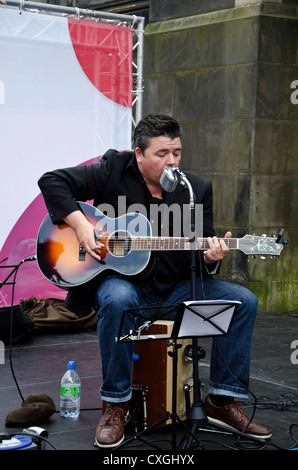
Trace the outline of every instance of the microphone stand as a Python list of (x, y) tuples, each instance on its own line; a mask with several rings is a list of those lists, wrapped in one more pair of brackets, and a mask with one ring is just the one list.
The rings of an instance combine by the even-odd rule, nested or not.
[[(191, 426), (190, 433), (184, 444), (183, 449), (188, 449), (193, 441), (193, 436), (195, 433), (198, 426), (204, 426), (208, 422), (206, 414), (203, 407), (203, 403), (201, 397), (199, 374), (199, 372), (198, 340), (194, 337), (192, 341), (193, 377), (193, 402), (188, 412), (187, 420), (188, 420)], [(190, 195), (189, 201), (190, 217), (191, 215), (190, 226), (190, 232), (192, 236), (190, 240), (191, 252), (191, 300), (196, 300), (197, 294), (197, 278), (196, 273), (197, 261), (196, 257), (197, 253), (195, 223), (195, 206), (193, 188), (183, 173), (181, 179), (187, 187)]]
[[(191, 257), (190, 272), (191, 270), (191, 300), (196, 301), (197, 292), (196, 287), (197, 278), (196, 273), (197, 252), (198, 248), (196, 243), (195, 210), (194, 195), (192, 187), (185, 175), (179, 168), (166, 168), (161, 179), (161, 185), (165, 191), (172, 192), (174, 191), (178, 182), (187, 187), (189, 192), (190, 224), (190, 231), (191, 235), (190, 239)], [(188, 435), (184, 442), (182, 449), (190, 449), (193, 441), (196, 440), (195, 435), (196, 431), (200, 428), (205, 429), (208, 423), (208, 419), (203, 406), (201, 395), (199, 373), (199, 350), (197, 338), (193, 336), (192, 341), (193, 379), (193, 402), (188, 411), (187, 417), (188, 427)], [(244, 433), (235, 429), (232, 430), (223, 425), (216, 424), (216, 428), (226, 433), (230, 433), (242, 437)], [(267, 444), (265, 440), (245, 433), (245, 437), (250, 440), (263, 444)], [(281, 231), (278, 240), (283, 235)], [(280, 243), (289, 243), (285, 240)]]

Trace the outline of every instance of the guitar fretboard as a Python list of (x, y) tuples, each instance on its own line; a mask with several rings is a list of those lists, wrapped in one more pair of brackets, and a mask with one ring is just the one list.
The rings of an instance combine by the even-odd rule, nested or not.
[[(188, 237), (132, 237), (131, 242), (131, 249), (134, 251), (153, 250), (151, 251), (174, 250), (190, 250), (194, 248)], [(206, 250), (209, 246), (207, 238), (196, 238), (196, 249), (202, 250)], [(238, 238), (223, 238), (218, 240), (224, 240), (227, 246), (231, 249), (238, 249)]]

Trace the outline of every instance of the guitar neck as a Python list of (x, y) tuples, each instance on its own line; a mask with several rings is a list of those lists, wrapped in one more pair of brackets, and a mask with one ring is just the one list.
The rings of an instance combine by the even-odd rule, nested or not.
[[(194, 248), (188, 237), (141, 237), (132, 237), (131, 244), (131, 249), (134, 251), (141, 251), (148, 250), (157, 251), (180, 250), (190, 250)], [(219, 240), (223, 240), (230, 249), (238, 249), (239, 243), (239, 238), (219, 238)], [(196, 238), (195, 248), (199, 250), (206, 250), (209, 246), (207, 238)]]

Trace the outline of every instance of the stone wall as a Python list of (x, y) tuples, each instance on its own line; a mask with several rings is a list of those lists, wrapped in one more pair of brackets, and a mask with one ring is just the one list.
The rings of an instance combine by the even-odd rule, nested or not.
[(144, 114), (157, 111), (171, 114), (181, 122), (184, 130), (182, 168), (205, 175), (213, 180), (215, 225), (219, 236), (223, 236), (228, 228), (236, 238), (248, 233), (275, 235), (283, 228), (290, 243), (276, 259), (253, 259), (236, 250), (223, 264), (220, 277), (247, 285), (259, 298), (261, 309), (282, 312), (297, 309), (297, 251), (298, 231), (297, 227), (298, 119), (298, 92), (298, 65), (298, 9), (290, 1), (254, 2), (244, 6), (242, 0), (211, 1), (150, 0), (150, 23), (146, 26), (144, 46)]

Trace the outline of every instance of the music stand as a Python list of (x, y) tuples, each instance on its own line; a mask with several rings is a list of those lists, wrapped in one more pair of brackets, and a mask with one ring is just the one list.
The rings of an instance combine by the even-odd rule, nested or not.
[[(173, 347), (173, 352), (168, 353), (172, 358), (172, 367), (173, 371), (172, 380), (172, 412), (167, 412), (165, 417), (161, 420), (133, 436), (127, 439), (113, 450), (118, 449), (123, 446), (134, 440), (170, 419), (172, 420), (172, 451), (176, 451), (176, 427), (177, 421), (183, 425), (191, 438), (198, 442), (194, 434), (179, 417), (176, 412), (177, 398), (177, 361), (178, 363), (177, 349), (182, 346), (177, 344), (178, 338), (210, 337), (228, 335), (233, 317), (238, 305), (242, 303), (237, 301), (218, 300), (213, 301), (190, 301), (175, 305), (166, 305), (159, 307), (159, 309), (172, 307), (177, 310), (176, 316), (171, 334), (144, 334), (144, 330), (156, 321), (161, 319), (161, 316), (152, 320), (147, 320), (134, 330), (126, 333), (122, 332), (124, 318), (127, 313), (135, 313), (140, 310), (144, 310), (144, 307), (128, 309), (124, 309), (118, 336), (115, 340), (120, 343), (125, 342), (145, 341), (152, 340), (168, 340), (168, 345)], [(145, 307), (147, 309), (156, 309), (156, 307)], [(162, 317), (166, 317), (166, 313)]]

